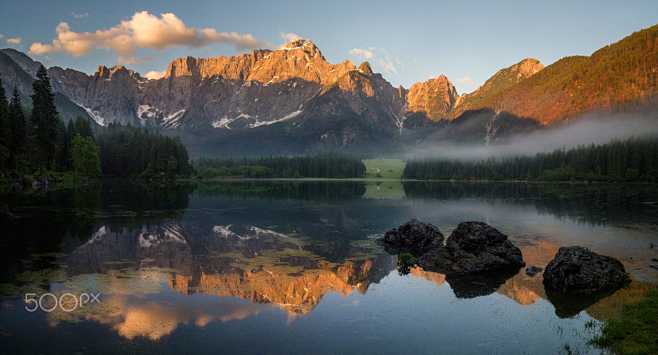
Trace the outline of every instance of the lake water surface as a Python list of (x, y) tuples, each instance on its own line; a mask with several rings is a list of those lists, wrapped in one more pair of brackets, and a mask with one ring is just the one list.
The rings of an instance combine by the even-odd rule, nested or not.
[[(650, 266), (658, 255), (658, 190), (650, 186), (410, 183), (388, 182), (278, 182), (231, 182), (192, 187), (165, 188), (109, 183), (83, 191), (61, 191), (25, 196), (3, 196), (17, 218), (2, 222), (0, 325), (0, 346), (6, 354), (120, 353), (339, 354), (513, 354), (600, 353), (587, 342), (598, 331), (601, 321), (658, 281), (658, 270)], [(634, 280), (628, 288), (599, 299), (550, 300), (544, 292), (541, 275), (528, 277), (523, 270), (501, 281), (453, 279), (401, 263), (375, 242), (385, 231), (412, 218), (435, 224), (447, 237), (460, 221), (481, 220), (504, 232), (521, 248), (527, 265), (546, 266), (560, 246), (581, 245), (622, 260)], [(58, 305), (45, 296), (43, 304), (54, 311), (26, 311), (25, 293), (69, 295)], [(99, 294), (99, 300), (81, 306), (74, 301), (83, 294)]]

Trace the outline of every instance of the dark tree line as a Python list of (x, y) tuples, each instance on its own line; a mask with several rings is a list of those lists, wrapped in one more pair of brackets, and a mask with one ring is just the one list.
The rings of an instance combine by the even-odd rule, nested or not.
[(0, 79), (0, 171), (4, 173), (9, 172), (25, 172), (53, 170), (64, 170), (62, 155), (62, 150), (66, 145), (66, 128), (59, 116), (54, 103), (54, 97), (46, 69), (42, 66), (38, 69), (36, 79), (33, 83), (32, 106), (28, 116), (22, 107), (22, 99), (15, 87), (11, 97), (8, 101)]
[(189, 175), (192, 170), (189, 161), (187, 151), (178, 139), (171, 138), (139, 128), (112, 125), (107, 128), (92, 129), (88, 119), (78, 118), (65, 124), (60, 118), (55, 105), (53, 92), (46, 69), (41, 65), (33, 85), (32, 108), (27, 115), (23, 108), (20, 95), (15, 87), (11, 98), (8, 102), (0, 79), (0, 177), (18, 177), (35, 173), (40, 176), (45, 176), (53, 172), (73, 172), (76, 176), (93, 177), (104, 175), (125, 177), (144, 176), (168, 176)]
[(41, 176), (53, 171), (62, 172), (72, 171), (83, 176), (98, 176), (100, 172), (99, 167), (98, 148), (94, 141), (92, 129), (87, 119), (78, 118), (65, 124), (60, 118), (54, 102), (54, 95), (46, 69), (42, 65), (37, 72), (36, 79), (33, 83), (32, 107), (28, 114), (24, 111), (21, 97), (15, 87), (12, 96), (8, 102), (0, 79), (0, 176), (18, 176), (35, 173)]
[(199, 176), (206, 178), (219, 177), (275, 178), (359, 178), (365, 175), (366, 168), (362, 161), (356, 158), (334, 154), (321, 154), (314, 156), (286, 157), (274, 157), (252, 158), (221, 160), (211, 159), (203, 159), (196, 162), (195, 167)]
[(622, 141), (614, 141), (606, 144), (582, 146), (571, 149), (562, 149), (547, 153), (541, 153), (534, 156), (505, 158), (476, 161), (440, 160), (421, 160), (411, 161), (406, 164), (403, 177), (408, 179), (467, 180), (500, 180), (585, 181), (613, 181), (658, 182), (658, 138), (635, 138)]
[(125, 177), (145, 176), (149, 177), (160, 176), (187, 176), (191, 174), (192, 168), (190, 164), (187, 150), (178, 138), (167, 137), (143, 128), (115, 124), (111, 124), (99, 133), (97, 141), (100, 148), (101, 166), (103, 174), (108, 176)]

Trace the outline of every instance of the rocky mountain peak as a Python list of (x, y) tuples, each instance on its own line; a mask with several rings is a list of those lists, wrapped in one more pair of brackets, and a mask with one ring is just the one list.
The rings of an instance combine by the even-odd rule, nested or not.
[(468, 94), (464, 95), (453, 115), (456, 116), (467, 110), (480, 108), (482, 105), (481, 101), (486, 98), (491, 98), (507, 90), (513, 86), (526, 79), (543, 70), (544, 66), (539, 60), (532, 58), (526, 58), (513, 65), (498, 71), (486, 81), (483, 85), (473, 92)]
[(190, 76), (197, 75), (198, 73), (197, 59), (190, 56), (175, 59), (169, 64), (165, 72), (164, 77), (169, 77)]
[(445, 75), (440, 75), (435, 78), (419, 83), (412, 85), (407, 95), (407, 108), (408, 112), (423, 113), (432, 120), (436, 120), (448, 118), (451, 111), (455, 105), (459, 96), (454, 86)]
[(129, 78), (140, 78), (139, 74), (132, 70), (126, 68), (125, 66), (121, 65), (114, 66), (109, 68), (104, 65), (100, 65), (97, 69), (94, 75), (96, 78), (105, 79), (112, 80), (110, 79)]
[(41, 63), (34, 60), (22, 52), (19, 51), (12, 48), (5, 48), (0, 50), (3, 53), (8, 56), (27, 73), (35, 77), (37, 71), (41, 65)]
[(538, 60), (534, 58), (526, 58), (518, 63), (508, 68), (511, 72), (516, 74), (517, 78), (524, 79), (529, 77), (535, 74), (544, 68), (544, 65)]
[(368, 75), (372, 75), (373, 73), (373, 71), (368, 61), (364, 61), (364, 62), (360, 64), (358, 70), (363, 73)]
[(285, 50), (297, 49), (301, 49), (309, 53), (314, 54), (321, 54), (319, 49), (312, 41), (305, 39), (297, 39), (289, 42), (281, 48)]
[(95, 77), (102, 78), (109, 78), (109, 69), (107, 66), (103, 65), (99, 65), (94, 75)]

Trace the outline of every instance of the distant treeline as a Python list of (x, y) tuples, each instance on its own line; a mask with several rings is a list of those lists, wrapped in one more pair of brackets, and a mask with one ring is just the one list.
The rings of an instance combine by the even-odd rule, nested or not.
[(437, 180), (530, 180), (553, 181), (603, 181), (658, 182), (658, 138), (637, 138), (621, 141), (613, 141), (607, 144), (582, 146), (575, 148), (558, 150), (548, 153), (540, 153), (533, 156), (491, 159), (476, 161), (438, 160), (417, 160), (407, 162), (403, 176), (408, 179)]
[(46, 183), (50, 175), (65, 176), (69, 173), (77, 177), (90, 177), (109, 176), (132, 177), (174, 176), (189, 175), (192, 171), (186, 149), (178, 139), (163, 136), (142, 128), (114, 125), (92, 129), (88, 118), (80, 118), (64, 123), (56, 109), (53, 92), (46, 69), (42, 65), (38, 70), (33, 84), (32, 105), (31, 110), (25, 112), (19, 92), (14, 88), (11, 98), (7, 100), (0, 77), (0, 177), (25, 184), (24, 177), (33, 176)]
[(201, 159), (195, 163), (195, 168), (198, 175), (203, 178), (228, 177), (261, 178), (360, 178), (365, 175), (366, 167), (360, 159), (336, 154), (327, 153), (313, 156), (287, 157), (251, 158), (222, 160), (212, 159)]
[(102, 175), (120, 177), (151, 176), (187, 176), (191, 174), (192, 167), (189, 161), (187, 150), (178, 138), (167, 137), (143, 128), (115, 124), (111, 124), (106, 128), (99, 130), (97, 140), (100, 150)]

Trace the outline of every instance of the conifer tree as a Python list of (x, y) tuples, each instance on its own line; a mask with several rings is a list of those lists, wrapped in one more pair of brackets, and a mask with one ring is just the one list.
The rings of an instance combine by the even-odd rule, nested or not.
[(10, 148), (11, 166), (15, 168), (19, 156), (26, 151), (27, 139), (26, 121), (22, 107), (21, 98), (16, 88), (14, 88), (12, 97), (9, 104), (8, 113), (8, 119), (11, 133), (9, 146)]
[(77, 117), (74, 121), (74, 135), (77, 134), (83, 137), (88, 137), (94, 139), (94, 137), (92, 129), (88, 119), (86, 119), (82, 117)]
[(37, 72), (37, 79), (33, 84), (33, 93), (32, 98), (33, 104), (31, 120), (32, 124), (34, 140), (38, 161), (41, 168), (52, 168), (55, 156), (57, 141), (58, 114), (54, 102), (54, 97), (48, 75), (46, 69), (41, 65)]
[(72, 163), (73, 169), (76, 175), (80, 177), (97, 177), (101, 175), (100, 161), (99, 154), (99, 149), (97, 145), (91, 137), (84, 137), (76, 134), (71, 143)]
[(0, 78), (0, 170), (4, 170), (8, 168), (8, 164), (10, 156), (10, 150), (9, 146), (10, 136), (10, 131), (8, 117), (8, 105), (1, 77)]

